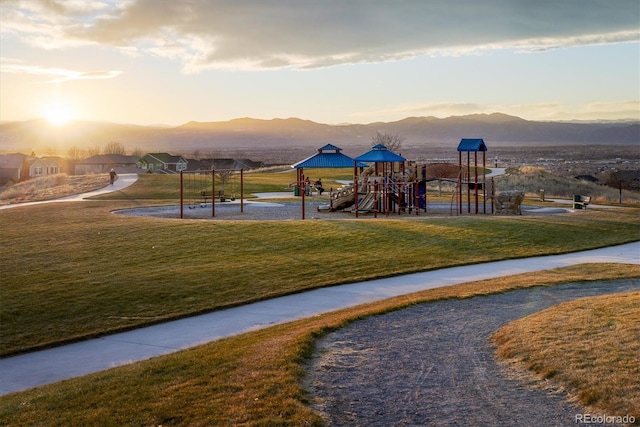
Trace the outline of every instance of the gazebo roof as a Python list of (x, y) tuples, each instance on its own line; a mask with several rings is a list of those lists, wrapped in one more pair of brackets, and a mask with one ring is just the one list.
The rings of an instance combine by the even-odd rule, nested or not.
[(307, 168), (340, 168), (353, 167), (354, 163), (354, 159), (341, 153), (341, 148), (331, 144), (327, 144), (317, 150), (317, 153), (299, 162), (292, 165), (291, 167), (296, 169)]
[(481, 151), (486, 152), (487, 148), (483, 140), (483, 139), (462, 138), (458, 146), (457, 151), (462, 152), (462, 151), (469, 152), (474, 152)]
[(403, 162), (407, 159), (388, 150), (386, 146), (382, 144), (378, 144), (372, 148), (369, 152), (363, 154), (353, 159), (360, 162), (373, 162), (377, 163), (382, 162)]

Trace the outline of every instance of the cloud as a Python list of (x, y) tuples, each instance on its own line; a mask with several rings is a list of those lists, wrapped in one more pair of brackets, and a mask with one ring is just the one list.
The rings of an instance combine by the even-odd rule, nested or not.
[(587, 104), (584, 108), (583, 115), (593, 118), (593, 117), (604, 118), (616, 118), (623, 117), (640, 120), (640, 101), (634, 100), (626, 100), (624, 101), (600, 102)]
[(85, 72), (59, 68), (44, 67), (15, 63), (15, 61), (4, 61), (0, 66), (0, 73), (23, 74), (28, 74), (49, 77), (53, 79), (44, 81), (44, 83), (53, 83), (73, 80), (104, 79), (114, 78), (123, 73), (115, 70), (107, 71), (91, 71)]
[[(116, 2), (96, 1), (83, 3), (49, 0), (40, 4), (32, 1), (3, 3), (2, 31), (42, 47), (53, 47), (93, 44), (109, 46), (128, 52), (145, 53), (181, 61), (186, 72), (196, 72), (205, 68), (236, 69), (314, 68), (345, 64), (392, 61), (422, 55), (462, 55), (490, 49), (514, 49), (529, 52), (589, 44), (638, 42), (640, 35), (637, 24), (640, 16), (638, 0), (617, 0), (613, 6), (609, 0), (501, 0), (481, 1), (473, 0), (372, 2), (368, 0), (301, 0), (294, 2), (271, 0), (219, 1), (175, 0), (170, 1), (136, 0)], [(57, 38), (45, 37), (54, 34)]]
[(407, 105), (402, 105), (386, 109), (370, 111), (364, 111), (351, 114), (352, 117), (359, 119), (371, 117), (383, 117), (394, 118), (412, 116), (434, 116), (442, 118), (454, 115), (460, 115), (484, 112), (490, 112), (497, 111), (494, 106), (471, 103), (423, 103), (425, 104)]

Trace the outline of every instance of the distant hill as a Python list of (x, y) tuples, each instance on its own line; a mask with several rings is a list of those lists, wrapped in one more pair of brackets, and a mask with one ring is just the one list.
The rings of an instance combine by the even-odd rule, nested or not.
[(71, 145), (86, 148), (104, 147), (109, 142), (116, 141), (122, 143), (128, 150), (139, 149), (143, 151), (165, 151), (175, 153), (189, 153), (195, 150), (207, 151), (239, 149), (302, 147), (317, 147), (330, 143), (346, 148), (356, 146), (368, 145), (373, 135), (379, 132), (404, 136), (406, 146), (433, 146), (456, 145), (461, 138), (471, 137), (484, 138), (488, 145), (507, 146), (546, 145), (623, 145), (640, 144), (640, 122), (552, 122), (530, 121), (517, 117), (499, 113), (449, 117), (442, 119), (434, 117), (411, 117), (393, 122), (379, 122), (367, 124), (353, 124), (331, 125), (295, 118), (266, 120), (243, 118), (217, 122), (189, 122), (176, 127), (146, 126), (100, 122), (74, 122), (62, 127), (56, 127), (43, 120), (34, 120), (19, 122), (3, 122), (0, 126), (0, 150), (5, 152), (49, 150), (53, 149), (63, 155)]

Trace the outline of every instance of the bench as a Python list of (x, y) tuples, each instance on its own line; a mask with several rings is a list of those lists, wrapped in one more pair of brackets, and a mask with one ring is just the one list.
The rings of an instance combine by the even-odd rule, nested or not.
[(206, 204), (208, 200), (211, 200), (212, 198), (212, 192), (208, 191), (201, 191), (200, 194), (202, 199), (202, 203)]
[[(211, 191), (202, 191), (200, 192), (201, 200), (202, 198), (201, 203), (206, 204), (208, 201), (213, 199)], [(230, 197), (225, 195), (220, 192), (219, 193), (218, 197), (220, 201), (220, 202), (235, 201), (235, 194)]]
[(573, 198), (573, 208), (576, 209), (586, 209), (590, 202), (591, 197), (587, 196), (578, 195), (574, 195)]

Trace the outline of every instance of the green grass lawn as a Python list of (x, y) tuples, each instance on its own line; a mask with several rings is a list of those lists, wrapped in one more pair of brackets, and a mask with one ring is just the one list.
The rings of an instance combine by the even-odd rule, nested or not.
[[(120, 191), (94, 197), (100, 200), (138, 200), (148, 202), (148, 200), (178, 203), (180, 196), (180, 175), (139, 174), (139, 183)], [(294, 191), (288, 186), (296, 182), (296, 170), (288, 168), (280, 170), (260, 171), (248, 171), (243, 174), (243, 191), (245, 198), (252, 198), (254, 193), (271, 192)], [(322, 178), (326, 188), (337, 188), (341, 185), (335, 180), (353, 180), (353, 173), (347, 169), (305, 169), (305, 175), (315, 177)], [(191, 191), (198, 195), (203, 190), (207, 191), (211, 190), (211, 178), (204, 175), (185, 174), (183, 180), (183, 186), (186, 198)], [(229, 195), (234, 194), (240, 198), (240, 174), (236, 173), (225, 184), (225, 193)], [(218, 177), (216, 180), (216, 192), (221, 191), (222, 185)]]
[[(422, 216), (416, 219), (255, 222), (152, 219), (112, 215), (114, 209), (177, 201), (176, 177), (142, 176), (134, 186), (94, 201), (31, 206), (0, 211), (0, 271), (3, 277), (0, 292), (0, 352), (5, 355), (190, 315), (311, 288), (484, 261), (575, 251), (627, 242), (640, 239), (638, 209), (590, 210), (568, 215), (503, 217), (483, 216), (439, 217)], [(321, 419), (304, 405), (306, 398), (299, 382), (302, 362), (313, 348), (314, 338), (357, 318), (439, 298), (462, 297), (532, 285), (559, 283), (576, 280), (640, 276), (637, 266), (593, 266), (563, 269), (446, 288), (398, 298), (233, 337), (187, 351), (0, 398), (0, 425), (320, 425)], [(253, 177), (259, 191), (281, 191), (291, 177), (274, 172)], [(323, 172), (323, 181), (339, 180)]]
[[(143, 175), (135, 185), (109, 196), (118, 199), (31, 206), (0, 211), (1, 230), (0, 267), (3, 283), (0, 293), (0, 356), (95, 336), (313, 288), (458, 265), (510, 258), (575, 251), (638, 240), (640, 217), (635, 209), (589, 210), (572, 215), (500, 217), (489, 216), (433, 217), (381, 220), (284, 221), (280, 222), (176, 220), (129, 217), (111, 214), (111, 210), (156, 202), (177, 181), (171, 176)], [(281, 173), (270, 173), (287, 183)], [(142, 194), (149, 194), (151, 200), (142, 200)]]

